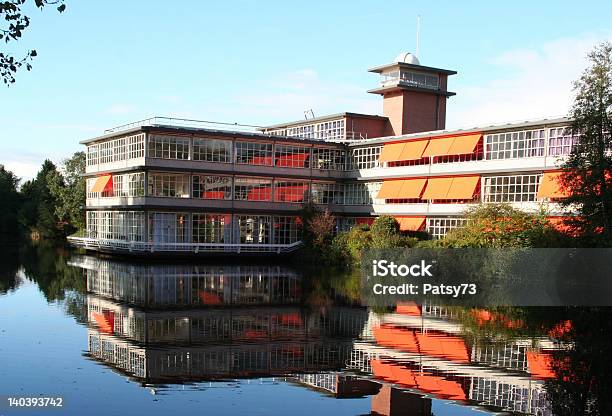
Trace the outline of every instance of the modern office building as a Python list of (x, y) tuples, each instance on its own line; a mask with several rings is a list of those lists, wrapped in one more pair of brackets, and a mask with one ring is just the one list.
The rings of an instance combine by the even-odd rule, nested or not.
[(507, 202), (528, 212), (545, 208), (554, 221), (564, 215), (555, 201), (564, 196), (556, 181), (560, 163), (577, 139), (569, 133), (567, 119), (546, 120), (445, 131), (446, 100), (455, 94), (447, 90), (447, 78), (456, 72), (422, 65), (412, 54), (400, 54), (392, 63), (370, 69), (381, 77), (379, 86), (368, 92), (382, 96), (383, 116), (352, 113), (348, 112), (259, 128), (240, 125), (157, 117), (109, 129), (101, 136), (84, 140), (87, 156), (87, 236), (71, 239), (72, 243), (94, 250), (145, 253), (285, 253), (300, 247), (300, 210), (307, 201), (335, 214), (339, 231), (357, 223), (369, 223), (380, 214), (396, 216), (403, 231), (423, 231), (438, 239), (451, 229), (465, 223), (463, 216), (466, 207), (476, 203)]

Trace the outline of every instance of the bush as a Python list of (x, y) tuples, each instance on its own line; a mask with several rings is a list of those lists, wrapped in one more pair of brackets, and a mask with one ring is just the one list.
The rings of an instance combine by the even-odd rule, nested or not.
[(401, 240), (397, 238), (401, 236), (399, 228), (399, 224), (394, 217), (387, 215), (382, 215), (375, 220), (371, 228), (371, 248), (390, 248), (395, 247)]
[(565, 245), (567, 239), (559, 232), (551, 226), (544, 211), (537, 214), (527, 213), (516, 209), (508, 204), (484, 204), (471, 208), (466, 211), (467, 224), (463, 227), (452, 230), (442, 239), (428, 244), (420, 243), (421, 247), (428, 246), (457, 248), (470, 247), (496, 248), (513, 247), (557, 247)]

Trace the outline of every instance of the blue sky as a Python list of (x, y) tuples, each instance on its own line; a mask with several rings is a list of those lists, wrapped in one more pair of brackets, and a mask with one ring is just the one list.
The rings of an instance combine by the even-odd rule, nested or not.
[(519, 1), (507, 2), (311, 1), (307, 2), (261, 1), (204, 2), (200, 1), (110, 1), (96, 2), (67, 0), (67, 11), (60, 15), (51, 10), (33, 11), (31, 27), (16, 47), (20, 52), (34, 47), (39, 52), (32, 71), (19, 73), (16, 84), (8, 88), (0, 86), (0, 162), (24, 178), (32, 177), (45, 157), (58, 162), (80, 148), (77, 141), (100, 134), (105, 128), (154, 115), (171, 116), (262, 125), (303, 118), (303, 111), (312, 108), (316, 115), (346, 111), (382, 113), (381, 98), (364, 92), (377, 84), (376, 76), (367, 72), (367, 68), (389, 62), (402, 50), (415, 50), (416, 15), (421, 15), (421, 64), (458, 70), (448, 87), (458, 95), (449, 100), (447, 127), (452, 128), (565, 115), (571, 100), (571, 84), (586, 64), (585, 53), (598, 42), (612, 38), (612, 1)]

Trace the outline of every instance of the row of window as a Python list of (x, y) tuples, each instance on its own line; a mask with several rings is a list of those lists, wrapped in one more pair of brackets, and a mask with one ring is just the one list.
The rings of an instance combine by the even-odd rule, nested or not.
[(108, 197), (141, 197), (145, 195), (145, 187), (144, 182), (145, 176), (144, 172), (139, 172), (137, 173), (131, 173), (116, 175), (112, 176), (110, 185), (108, 185), (104, 191), (98, 193), (91, 191), (98, 178), (88, 178), (86, 182), (86, 194), (87, 198)]
[(141, 133), (134, 135), (115, 139), (87, 146), (86, 159), (87, 166), (91, 166), (95, 165), (140, 158), (144, 157), (145, 142), (145, 134)]
[[(579, 139), (577, 135), (572, 135), (569, 128), (561, 127), (548, 129), (548, 141), (546, 137), (547, 130), (543, 129), (489, 134), (485, 135), (483, 141), (477, 145), (472, 154), (438, 156), (431, 158), (426, 157), (416, 160), (387, 162), (389, 167), (444, 163), (451, 163), (471, 161), (484, 159), (489, 160), (511, 159), (550, 156), (561, 156), (570, 154)], [(377, 159), (381, 152), (375, 147), (361, 147), (359, 152), (351, 151), (352, 163), (349, 167), (355, 169), (365, 169), (379, 166)], [(376, 160), (371, 156), (360, 156), (371, 154), (377, 152)]]
[[(147, 175), (147, 196), (179, 198), (191, 198), (217, 200), (271, 201), (293, 203), (302, 203), (310, 201), (317, 204), (368, 205), (372, 204), (381, 186), (381, 182), (357, 183), (350, 183), (344, 184), (329, 182), (312, 182), (304, 180), (286, 179), (274, 179), (212, 175), (195, 175), (152, 172)], [(144, 196), (144, 173), (114, 175), (111, 180), (113, 184), (112, 190), (97, 193), (91, 192), (97, 178), (90, 178), (87, 182), (87, 198), (106, 197), (133, 197)]]
[[(506, 202), (510, 203), (531, 202), (535, 202), (539, 200), (538, 195), (539, 187), (542, 180), (542, 173), (530, 174), (491, 176), (482, 178), (482, 190), (475, 189), (473, 202), (478, 202), (480, 194), (482, 196), (481, 201), (485, 203), (499, 203)], [(425, 203), (425, 200), (417, 198), (413, 199), (408, 199), (386, 200), (387, 203), (401, 204), (420, 203)], [(441, 200), (442, 203), (466, 202), (462, 200)]]
[(405, 70), (395, 70), (393, 71), (383, 72), (381, 75), (381, 84), (384, 86), (390, 83), (400, 82), (411, 86), (432, 89), (439, 89), (439, 74), (427, 73)]
[[(231, 200), (303, 203), (310, 201), (317, 204), (362, 205), (370, 205), (377, 202), (377, 196), (382, 184), (381, 182), (354, 182), (350, 183), (312, 182), (304, 180), (222, 176), (218, 175), (195, 175), (153, 172), (148, 174), (148, 183), (147, 196), (176, 198), (192, 198), (212, 200)], [(489, 203), (508, 202), (512, 203), (537, 201), (539, 187), (542, 180), (542, 173), (531, 174), (490, 176), (482, 178), (482, 202)], [(88, 178), (87, 183), (87, 198), (108, 197), (140, 197), (145, 196), (144, 172), (112, 175), (112, 186), (100, 193), (90, 192), (97, 178)], [(393, 199), (386, 202), (395, 204), (412, 203), (424, 203), (419, 199)], [(477, 189), (475, 195), (481, 194)]]
[(91, 238), (119, 240), (130, 242), (141, 242), (146, 241), (158, 244), (183, 243), (211, 243), (228, 244), (232, 243), (249, 244), (291, 244), (300, 240), (301, 230), (301, 221), (300, 217), (260, 215), (197, 213), (157, 212), (146, 213), (142, 211), (88, 211), (86, 219), (87, 236)]
[(291, 127), (273, 130), (266, 132), (273, 135), (319, 140), (327, 140), (331, 141), (338, 140), (344, 140), (346, 137), (346, 128), (344, 119), (334, 120)]
[[(370, 169), (378, 166), (382, 146), (352, 148), (347, 153), (344, 149), (326, 147), (320, 148), (295, 145), (245, 141), (235, 141), (234, 149), (230, 140), (202, 138), (193, 138), (150, 134), (148, 140), (147, 157), (180, 160), (191, 160), (220, 163), (234, 163), (241, 164), (298, 168), (313, 168), (323, 170), (343, 170)], [(437, 157), (430, 161), (426, 158), (417, 161), (403, 162), (392, 162), (388, 166), (398, 166), (418, 164), (462, 162), (482, 159), (493, 160), (536, 157), (541, 156), (559, 156), (569, 154), (578, 141), (577, 135), (572, 135), (567, 127), (546, 129), (490, 134), (486, 135), (474, 154)], [(144, 133), (134, 135), (87, 146), (87, 162), (88, 166), (144, 157), (145, 152)]]

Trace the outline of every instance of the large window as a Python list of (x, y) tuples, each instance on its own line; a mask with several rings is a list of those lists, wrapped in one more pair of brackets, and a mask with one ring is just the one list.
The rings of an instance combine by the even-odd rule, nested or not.
[(344, 185), (344, 204), (349, 205), (363, 205), (372, 204), (372, 199), (366, 183), (348, 183)]
[(193, 237), (192, 241), (195, 243), (231, 243), (231, 227), (232, 223), (230, 214), (204, 214), (194, 213), (192, 217)]
[(236, 215), (238, 227), (240, 244), (271, 244), (271, 216), (240, 215)]
[(198, 138), (193, 139), (193, 160), (212, 162), (231, 163), (232, 155), (232, 145), (231, 141), (218, 139)]
[(381, 152), (382, 146), (376, 146), (372, 147), (367, 147), (353, 148), (351, 151), (351, 156), (352, 156), (350, 165), (346, 168), (353, 169), (370, 169), (378, 166), (378, 160)]
[(565, 127), (560, 127), (558, 128), (553, 128), (549, 130), (549, 137), (548, 154), (549, 156), (568, 155), (571, 153), (573, 147), (578, 143), (579, 137), (578, 135), (573, 135), (570, 129)]
[(96, 144), (87, 145), (87, 166), (110, 163), (130, 159), (140, 158), (144, 156), (144, 133), (114, 139), (110, 139)]
[(313, 182), (311, 186), (311, 201), (316, 204), (343, 204), (343, 198), (342, 185), (334, 183)]
[(484, 189), (483, 202), (529, 202), (536, 201), (539, 183), (542, 175), (538, 174), (522, 175), (502, 176), (488, 177), (484, 178)]
[(345, 119), (338, 119), (318, 123), (308, 124), (292, 127), (288, 127), (285, 131), (286, 136), (320, 140), (345, 140)]
[(439, 89), (439, 78), (438, 74), (420, 72), (405, 70), (396, 70), (394, 71), (383, 72), (381, 75), (381, 84), (386, 85), (392, 83), (400, 82), (411, 86), (432, 89)]
[(427, 218), (427, 231), (431, 236), (432, 238), (437, 239), (443, 238), (450, 230), (460, 227), (464, 226), (468, 221), (464, 218), (449, 217), (445, 218)]
[(189, 215), (186, 213), (172, 213), (157, 212), (153, 213), (148, 213), (148, 219), (149, 241), (158, 244), (188, 243), (189, 237), (188, 233), (189, 227)]
[(234, 185), (234, 198), (237, 200), (260, 201), (271, 201), (272, 187), (272, 181), (268, 179), (264, 179), (241, 177), (236, 177)]
[(268, 143), (244, 141), (236, 141), (236, 163), (243, 164), (262, 165), (273, 166), (273, 160), (272, 143)]
[(86, 158), (87, 162), (87, 166), (97, 165), (98, 163), (98, 145), (88, 145), (87, 148), (87, 154)]
[(502, 159), (531, 157), (544, 156), (545, 136), (545, 130), (534, 130), (530, 131), (520, 131), (485, 135), (485, 159), (491, 160)]
[(193, 197), (201, 199), (223, 199), (228, 200), (232, 199), (232, 178), (228, 176), (200, 175), (193, 175)]
[(281, 181), (275, 181), (274, 201), (279, 202), (302, 203), (306, 201), (308, 197), (308, 191), (309, 187), (308, 182), (300, 181), (287, 181), (279, 180)]
[(274, 244), (291, 244), (300, 240), (302, 225), (300, 217), (274, 217)]
[(148, 157), (153, 158), (172, 159), (185, 160), (189, 159), (189, 138), (178, 137), (150, 134), (148, 141)]
[(138, 211), (87, 211), (86, 224), (87, 235), (89, 238), (108, 239), (127, 241), (143, 241), (145, 229), (145, 216), (144, 212)]
[(311, 167), (322, 170), (336, 170), (340, 171), (345, 169), (345, 153), (343, 149), (325, 147), (323, 148), (313, 148), (313, 160)]
[(144, 157), (144, 147), (145, 149), (144, 143), (145, 133), (127, 137), (128, 155), (128, 159), (140, 158)]
[(308, 147), (276, 144), (275, 149), (275, 165), (279, 167), (304, 168), (309, 167), (310, 150)]
[(150, 173), (148, 175), (148, 196), (163, 197), (188, 198), (190, 197), (189, 186), (189, 176), (185, 174)]

